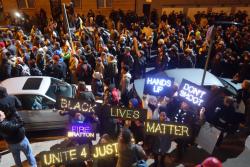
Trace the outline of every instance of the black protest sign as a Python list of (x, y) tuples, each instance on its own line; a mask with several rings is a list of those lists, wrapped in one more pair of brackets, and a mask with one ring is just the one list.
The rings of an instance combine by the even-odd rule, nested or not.
[(183, 79), (179, 88), (178, 94), (180, 98), (187, 102), (188, 103), (194, 106), (200, 107), (204, 106), (205, 103), (208, 98), (209, 93), (208, 92), (207, 90), (202, 87), (191, 82), (187, 80)]
[(87, 113), (94, 113), (96, 109), (98, 104), (96, 103), (89, 103), (84, 101), (80, 99), (76, 99), (65, 97), (60, 96), (58, 97), (57, 98), (57, 109), (61, 110), (77, 112), (84, 114)]
[(130, 120), (140, 120), (144, 121), (145, 120), (147, 115), (147, 111), (144, 109), (132, 109), (120, 107), (114, 106), (112, 106), (109, 111), (110, 112), (110, 116), (116, 118), (120, 118)]
[(89, 149), (87, 145), (82, 145), (84, 146), (80, 146), (68, 148), (57, 150), (48, 151), (42, 152), (40, 154), (41, 165), (44, 167), (56, 165), (65, 164), (69, 164), (79, 162), (83, 162), (83, 161), (88, 159), (89, 157)]
[(157, 96), (169, 96), (171, 93), (173, 87), (174, 79), (175, 78), (168, 77), (165, 73), (161, 73), (153, 76), (148, 76), (145, 78), (144, 87), (144, 94), (147, 94)]
[(92, 151), (92, 158), (96, 159), (103, 158), (111, 157), (119, 155), (118, 154), (118, 143), (108, 143), (110, 144), (105, 144), (97, 145), (93, 146)]
[(67, 137), (72, 138), (79, 138), (94, 139), (96, 138), (96, 134), (95, 132), (96, 128), (96, 124), (84, 123), (73, 123), (69, 125), (69, 131), (68, 129)]
[(168, 122), (160, 122), (147, 120), (146, 122), (145, 120), (144, 126), (145, 134), (154, 135), (166, 135), (181, 138), (187, 138), (191, 136), (191, 131), (189, 127), (187, 125), (178, 123)]

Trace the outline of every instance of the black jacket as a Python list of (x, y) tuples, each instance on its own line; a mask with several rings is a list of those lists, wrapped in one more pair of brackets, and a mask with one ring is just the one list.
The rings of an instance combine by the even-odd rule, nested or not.
[(80, 99), (89, 103), (95, 103), (95, 98), (92, 92), (88, 91), (83, 91), (79, 93), (78, 99)]
[(15, 144), (19, 143), (24, 139), (25, 135), (25, 131), (23, 127), (23, 122), (21, 118), (16, 111), (15, 114), (11, 117), (13, 118), (2, 120), (4, 121), (0, 122), (0, 136), (2, 136), (8, 144)]
[(15, 112), (16, 112), (16, 108), (20, 108), (22, 105), (20, 101), (17, 97), (10, 95), (7, 94), (6, 88), (2, 87), (0, 87), (0, 110), (3, 110), (3, 112), (6, 107), (10, 108), (9, 109), (10, 113), (5, 113), (7, 117), (11, 115)]

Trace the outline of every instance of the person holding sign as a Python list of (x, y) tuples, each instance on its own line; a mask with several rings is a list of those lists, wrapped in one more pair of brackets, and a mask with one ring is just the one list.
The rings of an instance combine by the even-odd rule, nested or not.
[[(171, 145), (171, 140), (169, 136), (165, 135), (157, 135), (152, 137), (153, 141), (152, 142), (152, 149), (154, 156), (155, 162), (153, 167), (164, 166), (164, 159), (167, 154), (169, 149), (170, 149)], [(169, 119), (164, 111), (160, 111), (159, 116), (159, 122), (164, 123), (168, 122), (169, 120)]]
[(137, 161), (137, 160), (146, 159), (146, 155), (142, 147), (138, 145), (133, 144), (132, 141), (132, 134), (130, 130), (126, 128), (122, 129), (122, 130), (118, 139), (118, 152), (119, 156), (118, 157), (118, 161), (116, 167), (132, 167), (134, 163), (138, 162)]
[[(191, 106), (186, 102), (182, 102), (179, 109), (174, 117), (174, 122), (180, 123), (188, 125), (193, 129), (194, 125), (196, 121), (196, 116), (192, 110)], [(183, 155), (185, 149), (186, 149), (188, 142), (187, 140), (183, 139), (176, 139), (177, 144), (178, 158), (181, 159)]]

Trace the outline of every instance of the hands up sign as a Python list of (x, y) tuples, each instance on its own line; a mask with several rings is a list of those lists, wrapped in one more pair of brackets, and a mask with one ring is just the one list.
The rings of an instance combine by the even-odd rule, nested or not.
[(178, 93), (179, 97), (180, 97), (185, 101), (190, 104), (194, 106), (198, 106), (199, 107), (203, 106), (206, 101), (207, 97), (208, 99), (208, 94), (207, 90), (202, 87), (191, 82), (187, 80), (183, 79), (180, 85)]
[(147, 94), (157, 96), (169, 96), (167, 95), (171, 92), (172, 86), (173, 88), (174, 79), (169, 77), (164, 73), (162, 73), (155, 76), (149, 76), (145, 78), (144, 89), (144, 94)]

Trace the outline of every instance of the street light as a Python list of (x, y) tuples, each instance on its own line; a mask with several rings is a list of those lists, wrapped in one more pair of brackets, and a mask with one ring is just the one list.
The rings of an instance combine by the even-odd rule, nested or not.
[(15, 16), (19, 18), (21, 18), (21, 14), (19, 12), (15, 12)]

